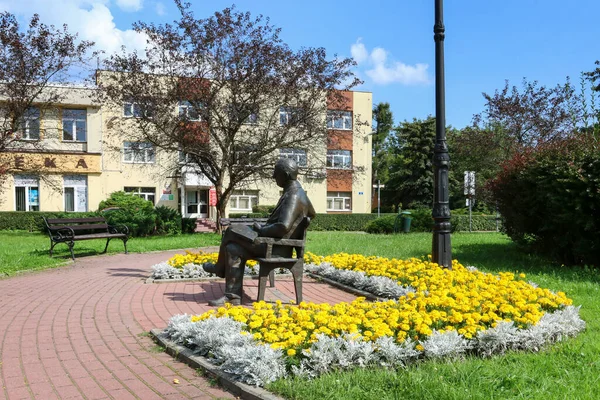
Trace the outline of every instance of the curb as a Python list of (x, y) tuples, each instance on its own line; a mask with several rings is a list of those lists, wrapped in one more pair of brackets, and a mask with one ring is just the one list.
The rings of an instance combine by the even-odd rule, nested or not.
[(219, 370), (218, 367), (211, 363), (205, 358), (200, 356), (194, 355), (191, 349), (179, 345), (167, 339), (159, 329), (152, 329), (150, 333), (155, 341), (165, 348), (166, 353), (195, 369), (200, 369), (207, 377), (215, 379), (221, 387), (234, 395), (246, 400), (282, 400), (284, 399), (269, 392), (264, 389), (233, 380), (233, 375)]
[(361, 297), (365, 297), (367, 300), (374, 301), (387, 301), (391, 299), (389, 298), (379, 297), (369, 292), (363, 291), (330, 279), (324, 277), (313, 273), (307, 272), (306, 275), (318, 281), (321, 281), (338, 288), (347, 292)]

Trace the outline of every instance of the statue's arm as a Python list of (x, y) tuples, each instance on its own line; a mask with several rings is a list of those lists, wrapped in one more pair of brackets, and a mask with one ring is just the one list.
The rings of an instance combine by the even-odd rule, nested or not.
[(262, 226), (258, 232), (260, 236), (280, 238), (282, 237), (292, 228), (293, 224), (300, 214), (302, 210), (302, 206), (299, 201), (298, 196), (290, 196), (282, 205), (276, 222)]

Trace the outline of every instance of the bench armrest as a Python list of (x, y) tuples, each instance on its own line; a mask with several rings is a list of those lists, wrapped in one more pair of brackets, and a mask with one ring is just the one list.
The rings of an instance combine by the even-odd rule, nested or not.
[(117, 224), (119, 225), (108, 225), (108, 229), (109, 233), (114, 234), (122, 234), (129, 235), (129, 229), (126, 225), (122, 224)]
[(58, 240), (71, 239), (75, 236), (74, 230), (72, 228), (68, 227), (61, 227), (57, 228), (49, 227), (48, 230), (50, 235), (54, 240)]
[(262, 237), (258, 237), (254, 239), (254, 244), (270, 244), (274, 245), (293, 246), (297, 247), (304, 245), (304, 241), (299, 239), (284, 239), (278, 238)]

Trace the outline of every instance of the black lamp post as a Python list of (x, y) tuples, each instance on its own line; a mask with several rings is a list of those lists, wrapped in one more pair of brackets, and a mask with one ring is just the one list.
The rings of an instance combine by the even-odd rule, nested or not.
[(436, 86), (436, 136), (433, 159), (434, 177), (434, 201), (432, 214), (434, 221), (432, 248), (432, 261), (446, 268), (452, 268), (451, 242), (450, 237), (451, 226), (450, 221), (449, 192), (448, 173), (450, 159), (446, 142), (445, 121), (445, 89), (444, 66), (444, 48), (445, 28), (443, 22), (443, 0), (435, 0), (435, 21), (434, 30), (435, 52)]

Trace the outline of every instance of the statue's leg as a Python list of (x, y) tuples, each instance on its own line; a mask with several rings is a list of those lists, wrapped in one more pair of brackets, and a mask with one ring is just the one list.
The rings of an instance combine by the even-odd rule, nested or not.
[(228, 258), (227, 263), (225, 295), (231, 299), (241, 299), (243, 292), (243, 281), (245, 266), (247, 258), (247, 250), (242, 246), (240, 244), (232, 242), (226, 245), (226, 253)]

